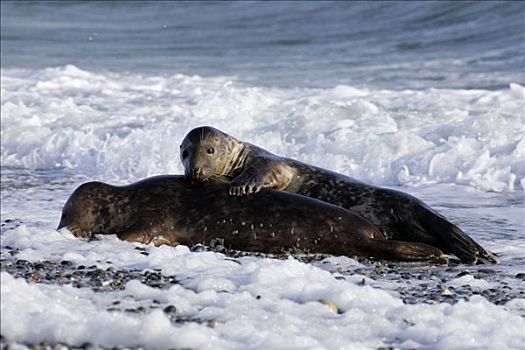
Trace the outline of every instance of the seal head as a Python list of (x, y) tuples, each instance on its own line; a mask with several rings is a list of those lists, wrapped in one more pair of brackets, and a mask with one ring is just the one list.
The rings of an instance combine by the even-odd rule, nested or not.
[(202, 126), (194, 129), (185, 137), (180, 147), (180, 154), (186, 177), (196, 182), (226, 182), (231, 183), (229, 194), (239, 196), (258, 192), (263, 188), (272, 188), (291, 192), (289, 186), (296, 174), (296, 170), (285, 161), (265, 150), (252, 144), (240, 141), (221, 131), (209, 126)]
[(97, 234), (108, 234), (113, 232), (130, 219), (126, 212), (117, 210), (120, 199), (114, 191), (112, 186), (99, 182), (90, 182), (79, 186), (69, 198), (63, 208), (61, 218), (57, 229), (67, 227), (74, 236), (88, 239)]
[(189, 178), (198, 182), (204, 182), (212, 180), (218, 180), (224, 177), (224, 175), (232, 173), (235, 168), (239, 166), (238, 161), (242, 146), (237, 140), (223, 132), (214, 128), (207, 126), (192, 129), (185, 137), (180, 146), (180, 157), (185, 169), (185, 175)]

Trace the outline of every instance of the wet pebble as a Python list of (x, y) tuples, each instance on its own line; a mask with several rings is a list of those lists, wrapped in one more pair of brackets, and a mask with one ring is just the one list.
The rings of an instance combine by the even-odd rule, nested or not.
[(448, 288), (446, 288), (442, 291), (441, 295), (446, 296), (451, 296), (453, 295), (452, 291)]
[(190, 249), (191, 252), (203, 252), (208, 250), (207, 247), (201, 244), (197, 244), (193, 246)]
[(319, 302), (327, 307), (331, 312), (336, 313), (340, 313), (336, 305), (332, 302), (328, 300), (322, 299), (320, 299)]
[(213, 251), (219, 253), (225, 253), (227, 252), (226, 248), (222, 245), (218, 244), (213, 247)]
[(69, 267), (73, 265), (74, 264), (70, 261), (64, 260), (65, 261), (61, 261), (60, 265), (64, 267)]
[(212, 319), (207, 321), (207, 326), (208, 326), (212, 328), (216, 327), (220, 322), (220, 321), (216, 319)]
[(176, 312), (176, 307), (174, 305), (170, 305), (168, 306), (163, 309), (164, 313), (169, 314), (175, 314)]
[(13, 262), (4, 260), (0, 262), (0, 268), (5, 269), (3, 268), (7, 268), (13, 266)]

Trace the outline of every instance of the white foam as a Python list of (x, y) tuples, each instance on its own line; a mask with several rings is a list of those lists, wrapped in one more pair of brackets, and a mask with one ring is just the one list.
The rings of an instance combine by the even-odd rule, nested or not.
[[(101, 297), (89, 290), (77, 289), (70, 286), (49, 286), (29, 284), (22, 279), (15, 279), (3, 271), (1, 275), (2, 289), (2, 315), (10, 322), (2, 322), (1, 331), (10, 341), (19, 341), (36, 343), (44, 340), (52, 342), (64, 342), (77, 345), (89, 342), (107, 346), (145, 346), (149, 348), (164, 349), (175, 347), (188, 347), (205, 348), (212, 333), (210, 329), (190, 323), (174, 327), (161, 310), (153, 310), (142, 318), (121, 312), (111, 312), (104, 310), (111, 305), (112, 298), (122, 298), (124, 293), (109, 293)], [(216, 345), (222, 345), (219, 338)]]
[(126, 182), (155, 174), (182, 172), (178, 154), (178, 146), (183, 137), (191, 128), (205, 124), (215, 126), (241, 139), (257, 144), (281, 155), (292, 157), (378, 184), (418, 185), (432, 183), (452, 183), (469, 185), (484, 191), (511, 191), (523, 189), (525, 182), (525, 145), (524, 88), (518, 84), (511, 84), (509, 89), (496, 91), (476, 90), (446, 90), (400, 91), (359, 89), (349, 86), (338, 86), (332, 89), (275, 89), (242, 85), (229, 78), (203, 78), (196, 76), (145, 76), (132, 74), (84, 71), (73, 66), (32, 71), (16, 69), (2, 69), (2, 103), (1, 160), (3, 166), (20, 167), (32, 169), (62, 167), (99, 179)]
[(466, 275), (454, 279), (448, 282), (447, 285), (456, 287), (460, 287), (465, 285), (469, 286), (475, 290), (483, 290), (496, 287), (494, 284), (489, 282), (485, 280), (476, 278), (471, 275)]
[[(163, 274), (176, 275), (180, 283), (166, 289), (148, 287), (136, 280), (128, 282), (124, 290), (98, 294), (86, 288), (28, 283), (2, 272), (1, 308), (2, 316), (1, 332), (8, 340), (21, 342), (58, 341), (74, 345), (90, 342), (105, 346), (141, 346), (154, 349), (180, 347), (224, 349), (313, 348), (375, 348), (389, 344), (402, 348), (466, 349), (481, 348), (516, 349), (525, 346), (525, 319), (520, 316), (524, 301), (514, 300), (506, 307), (499, 307), (478, 296), (454, 304), (406, 305), (393, 293), (355, 282), (336, 279), (332, 273), (294, 259), (280, 260), (245, 257), (235, 262), (216, 252), (192, 253), (187, 247), (145, 246), (150, 255), (145, 256), (135, 249), (136, 244), (120, 241), (112, 235), (100, 241), (82, 242), (52, 230), (43, 230), (21, 226), (4, 234), (1, 243), (22, 249), (18, 256), (32, 261), (69, 258), (76, 263), (93, 264), (103, 268), (111, 264), (115, 268), (161, 269)], [(203, 321), (178, 324), (171, 323), (165, 314), (156, 309), (139, 314), (105, 310), (116, 300), (120, 300), (122, 309), (150, 304), (152, 299), (159, 300), (160, 306), (175, 305), (178, 316)], [(321, 303), (319, 299), (330, 300), (342, 312), (338, 315)], [(357, 265), (349, 259), (330, 258), (328, 263)], [(208, 327), (207, 320), (218, 320), (217, 327)]]

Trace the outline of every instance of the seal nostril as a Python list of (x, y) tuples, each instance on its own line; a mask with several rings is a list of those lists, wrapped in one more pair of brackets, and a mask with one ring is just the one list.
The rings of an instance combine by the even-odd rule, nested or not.
[(193, 168), (191, 172), (191, 176), (194, 180), (198, 180), (200, 176), (201, 172), (202, 171), (198, 168)]

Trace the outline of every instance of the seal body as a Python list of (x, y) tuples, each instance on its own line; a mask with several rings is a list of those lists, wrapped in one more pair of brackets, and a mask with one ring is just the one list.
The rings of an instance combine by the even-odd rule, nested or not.
[(97, 234), (117, 234), (119, 238), (133, 242), (178, 245), (208, 244), (215, 241), (230, 249), (271, 253), (301, 252), (306, 253), (322, 253), (407, 261), (443, 261), (442, 251), (424, 244), (386, 240), (382, 232), (366, 220), (342, 208), (303, 196), (271, 190), (267, 191), (256, 197), (232, 198), (228, 193), (229, 186), (224, 184), (191, 184), (182, 176), (162, 176), (147, 179), (127, 186), (118, 187), (98, 182), (89, 182), (78, 187), (64, 205), (59, 228), (66, 227), (77, 237), (89, 238)]
[(415, 197), (402, 192), (373, 186), (344, 175), (287, 158), (280, 157), (252, 144), (242, 142), (223, 132), (211, 127), (199, 127), (189, 132), (181, 144), (181, 159), (184, 166), (186, 176), (196, 181), (225, 181), (231, 183), (230, 194), (240, 196), (253, 194), (264, 188), (271, 188), (299, 194), (313, 198), (345, 208), (365, 218), (378, 227), (388, 239), (423, 243), (437, 247), (446, 253), (453, 253), (465, 263), (495, 263), (499, 259), (492, 253), (487, 251), (456, 226)]

